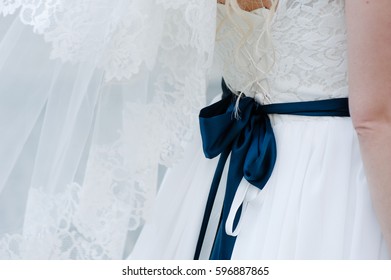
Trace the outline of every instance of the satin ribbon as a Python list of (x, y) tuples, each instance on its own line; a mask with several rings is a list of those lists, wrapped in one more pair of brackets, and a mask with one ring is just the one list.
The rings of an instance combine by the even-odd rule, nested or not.
[[(230, 155), (227, 183), (220, 220), (211, 254), (209, 259), (230, 259), (231, 257), (236, 237), (227, 235), (225, 227), (233, 201), (239, 185), (243, 178), (258, 189), (262, 190), (271, 176), (276, 161), (277, 153), (275, 138), (268, 114), (284, 114), (308, 116), (334, 116), (349, 117), (348, 98), (342, 98), (312, 101), (260, 105), (252, 98), (247, 97), (241, 98), (239, 105), (240, 119), (234, 119), (235, 99), (223, 82), (223, 90), (226, 97), (220, 101), (201, 110), (199, 117), (204, 154), (208, 158), (213, 158), (220, 155), (219, 161), (214, 176), (206, 206), (194, 259), (199, 259), (200, 253), (221, 177), (228, 157)], [(238, 223), (241, 212), (240, 207), (235, 217), (234, 228)]]

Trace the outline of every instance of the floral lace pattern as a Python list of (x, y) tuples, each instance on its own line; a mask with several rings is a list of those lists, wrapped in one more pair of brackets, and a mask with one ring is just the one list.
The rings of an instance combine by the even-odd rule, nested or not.
[(222, 69), (224, 80), (231, 89), (237, 92), (241, 92), (250, 97), (263, 95), (266, 99), (269, 94), (267, 88), (266, 80), (268, 72), (272, 64), (272, 49), (270, 45), (270, 34), (265, 27), (272, 16), (272, 11), (265, 9), (258, 9), (251, 12), (244, 12), (239, 15), (235, 14), (231, 15), (227, 13), (227, 8), (223, 5), (218, 5), (218, 17), (219, 29), (217, 34), (216, 47), (216, 55)]
[[(265, 46), (265, 41), (261, 41), (266, 35), (263, 28), (265, 17), (270, 12), (263, 10), (257, 10), (251, 13), (244, 13), (246, 23), (251, 22), (254, 28), (253, 32), (247, 37), (245, 42), (241, 42), (237, 31), (238, 27), (233, 26), (227, 19), (221, 29), (221, 39), (217, 41), (217, 55), (224, 64), (224, 78), (234, 90), (243, 92), (251, 97), (257, 94), (257, 99), (263, 103), (271, 103), (304, 100), (312, 100), (347, 96), (347, 87), (346, 32), (344, 14), (344, 0), (279, 0), (276, 12), (271, 21), (269, 30), (272, 38), (272, 47)], [(224, 18), (224, 8), (219, 7), (219, 19)], [(261, 42), (263, 49), (258, 51), (254, 46), (257, 42)], [(264, 60), (273, 58), (274, 63), (270, 69), (271, 63)], [(239, 43), (242, 43), (239, 54), (237, 51)]]
[(0, 14), (3, 14), (1, 15), (6, 16), (10, 14), (13, 14), (21, 5), (22, 0), (1, 0), (0, 3)]
[(273, 43), (276, 55), (276, 62), (269, 79), (273, 102), (283, 102), (301, 100), (313, 100), (347, 96), (347, 56), (346, 31), (344, 13), (344, 0), (308, 0), (304, 1), (280, 0), (272, 27)]
[(86, 204), (81, 203), (83, 191), (80, 185), (74, 184), (68, 186), (64, 193), (56, 195), (50, 195), (35, 188), (30, 193), (24, 230), (23, 234), (4, 235), (0, 240), (0, 259), (7, 259), (118, 259), (122, 258), (127, 222), (126, 218), (129, 211), (129, 206), (117, 199), (114, 191), (105, 195), (108, 203), (99, 206), (99, 215), (89, 215), (97, 208), (91, 208), (92, 203)]
[[(22, 232), (0, 236), (0, 258), (13, 259), (119, 259), (125, 257), (129, 251), (128, 239), (130, 235), (137, 235), (147, 216), (156, 193), (158, 165), (171, 166), (180, 159), (183, 153), (182, 144), (191, 139), (199, 110), (204, 104), (207, 70), (211, 67), (215, 32), (215, 2), (207, 0), (25, 0), (17, 1), (0, 0), (0, 14), (7, 15), (14, 13), (19, 9), (19, 17), (22, 23), (32, 26), (35, 33), (41, 34), (52, 47), (51, 58), (75, 64), (84, 63), (104, 70), (103, 88), (118, 84), (130, 85), (142, 78), (149, 81), (145, 95), (137, 96), (138, 92), (121, 93), (124, 100), (114, 110), (119, 111), (115, 127), (105, 127), (104, 104), (98, 104), (96, 120), (83, 181), (79, 183), (72, 182), (59, 193), (46, 193), (38, 186), (31, 186)], [(115, 93), (102, 91), (101, 98), (116, 98)]]
[[(185, 18), (180, 19), (185, 25), (174, 28), (175, 39), (181, 39), (174, 43), (186, 45), (188, 41), (193, 46), (203, 50), (210, 47), (210, 37), (200, 32), (207, 23), (213, 23), (213, 5), (189, 1), (176, 0), (169, 1), (143, 0), (130, 0), (126, 1), (116, 0), (0, 0), (0, 14), (5, 16), (13, 13), (20, 8), (19, 17), (24, 24), (31, 25), (36, 33), (43, 34), (46, 41), (52, 44), (52, 58), (58, 58), (64, 61), (78, 62), (99, 59), (99, 65), (106, 70), (106, 80), (117, 80), (128, 79), (138, 72), (143, 61), (151, 68), (156, 57), (158, 44), (162, 31), (161, 21), (156, 20), (171, 10), (182, 10)], [(193, 32), (186, 32), (188, 26)], [(207, 6), (212, 8), (208, 11)]]

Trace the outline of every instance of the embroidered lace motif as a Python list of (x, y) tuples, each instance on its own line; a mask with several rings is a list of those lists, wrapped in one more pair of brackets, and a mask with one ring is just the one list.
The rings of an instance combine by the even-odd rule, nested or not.
[[(70, 182), (61, 192), (52, 194), (42, 191), (40, 186), (31, 186), (22, 233), (10, 234), (0, 237), (0, 258), (32, 259), (116, 259), (125, 257), (129, 252), (127, 241), (130, 235), (136, 235), (147, 216), (156, 192), (158, 164), (170, 167), (182, 157), (184, 142), (191, 140), (199, 109), (205, 104), (206, 72), (211, 66), (215, 32), (215, 2), (206, 0), (5, 0), (0, 0), (0, 14), (5, 16), (19, 11), (19, 18), (24, 24), (31, 25), (35, 33), (41, 34), (52, 47), (51, 58), (61, 60), (65, 63), (90, 63), (104, 70), (104, 81), (102, 87), (119, 84), (130, 85), (142, 79), (148, 80), (148, 88), (142, 96), (130, 91), (118, 108), (120, 121), (103, 136), (98, 134), (105, 130), (103, 108), (98, 108), (94, 132), (83, 183)], [(102, 98), (115, 98), (115, 94), (102, 91)]]
[(265, 83), (268, 70), (272, 64), (272, 59), (270, 41), (271, 41), (270, 32), (265, 32), (265, 28), (268, 18), (272, 16), (272, 12), (265, 9), (259, 9), (252, 12), (247, 12), (243, 11), (240, 15), (228, 13), (225, 5), (218, 5), (218, 28), (216, 43), (216, 50), (217, 60), (222, 70), (224, 79), (227, 85), (235, 92), (241, 92), (248, 96), (254, 97), (258, 93), (262, 93), (263, 96), (268, 96), (267, 84)]
[[(254, 24), (254, 31), (241, 46), (241, 51), (237, 53), (240, 37), (235, 29), (229, 21), (225, 21), (217, 40), (217, 56), (224, 66), (223, 71), (225, 79), (233, 90), (242, 91), (249, 96), (257, 95), (260, 102), (267, 103), (312, 100), (347, 96), (346, 29), (344, 15), (344, 0), (279, 0), (278, 6), (270, 27), (273, 50), (264, 47), (262, 53), (254, 47), (257, 40), (262, 40), (266, 36), (262, 33), (263, 14), (269, 14), (264, 10), (257, 10), (252, 13), (244, 13), (244, 19)], [(271, 62), (265, 63), (267, 59), (275, 59), (270, 71), (263, 72)], [(220, 21), (224, 15), (224, 9), (220, 7), (219, 12)], [(267, 83), (261, 78), (267, 76)]]
[(346, 31), (344, 15), (344, 0), (307, 0), (303, 1), (285, 0), (280, 0), (274, 21), (272, 25), (273, 44), (276, 55), (276, 62), (269, 79), (273, 102), (283, 102), (301, 100), (314, 100), (347, 96), (347, 56)]

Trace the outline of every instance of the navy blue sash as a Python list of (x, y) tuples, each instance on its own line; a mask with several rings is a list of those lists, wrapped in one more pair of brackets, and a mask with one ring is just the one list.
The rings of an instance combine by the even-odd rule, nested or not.
[[(195, 254), (193, 259), (199, 259), (200, 253), (219, 184), (227, 158), (231, 154), (226, 188), (221, 215), (211, 254), (209, 259), (230, 259), (231, 257), (236, 238), (225, 233), (225, 225), (235, 195), (241, 180), (245, 178), (249, 183), (262, 190), (272, 173), (275, 163), (277, 154), (275, 138), (268, 114), (285, 114), (307, 116), (330, 116), (349, 117), (348, 98), (341, 98), (313, 101), (285, 103), (279, 103), (267, 105), (260, 105), (252, 98), (247, 97), (241, 98), (239, 105), (240, 119), (234, 119), (235, 98), (223, 81), (224, 98), (218, 102), (202, 109), (199, 116), (201, 133), (204, 153), (207, 158), (212, 158), (221, 155), (215, 172), (205, 210)], [(237, 223), (240, 213), (240, 208), (235, 218), (234, 227)]]

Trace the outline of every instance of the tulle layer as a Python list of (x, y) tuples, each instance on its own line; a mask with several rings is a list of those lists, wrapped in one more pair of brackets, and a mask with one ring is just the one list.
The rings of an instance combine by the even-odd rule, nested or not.
[[(246, 183), (239, 187), (253, 189), (244, 200), (248, 204), (240, 219), (239, 230), (232, 258), (237, 259), (380, 259), (389, 257), (372, 205), (360, 155), (358, 140), (349, 118), (320, 117), (271, 116), (277, 143), (277, 161), (272, 176), (262, 192)], [(158, 198), (158, 210), (151, 217), (140, 237), (140, 242), (131, 257), (136, 258), (177, 259), (188, 259), (193, 257), (204, 206), (216, 162), (204, 159), (198, 143), (189, 148), (187, 159), (181, 167), (168, 174)], [(219, 210), (214, 209), (212, 216), (214, 226), (209, 226), (209, 232), (205, 241), (202, 256), (207, 258), (213, 238)], [(150, 240), (155, 240), (151, 245)]]
[(182, 157), (183, 149), (182, 144), (192, 138), (191, 132), (199, 110), (205, 103), (207, 72), (212, 63), (215, 27), (215, 1), (161, 0), (130, 1), (116, 0), (47, 0), (41, 1), (0, 1), (0, 165), (0, 259), (121, 259), (129, 254), (141, 228), (157, 189), (159, 166), (171, 166)]

